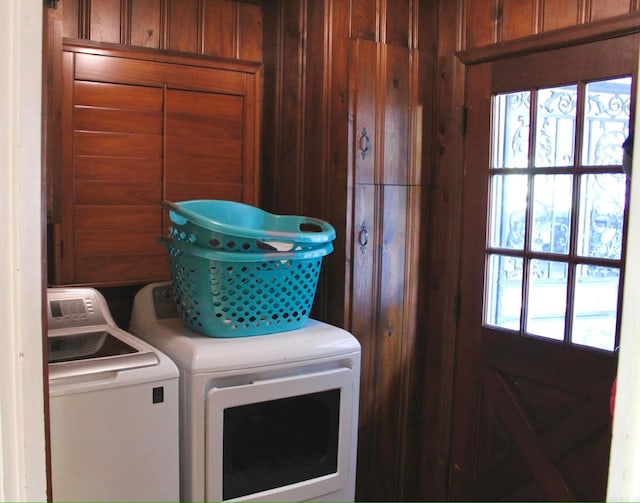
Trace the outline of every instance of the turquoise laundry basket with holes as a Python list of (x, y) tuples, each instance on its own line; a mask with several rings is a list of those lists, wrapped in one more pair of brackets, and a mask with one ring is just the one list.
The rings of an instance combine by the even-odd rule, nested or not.
[(288, 215), (275, 215), (253, 206), (238, 202), (222, 200), (193, 200), (180, 202), (163, 201), (162, 207), (169, 211), (170, 223), (169, 234), (171, 238), (214, 250), (255, 253), (310, 250), (333, 241), (336, 235), (335, 230), (329, 223), (317, 218)]
[(312, 307), (323, 257), (334, 250), (331, 242), (310, 250), (295, 252), (277, 252), (247, 253), (225, 252), (190, 245), (182, 241), (161, 236), (160, 241), (166, 244), (178, 312), (184, 325), (199, 334), (212, 337), (239, 337), (261, 335), (292, 330), (302, 327), (308, 319)]

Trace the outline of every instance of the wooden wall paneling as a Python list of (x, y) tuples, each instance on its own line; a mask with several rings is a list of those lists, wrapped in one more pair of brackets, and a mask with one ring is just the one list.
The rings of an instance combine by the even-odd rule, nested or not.
[(377, 273), (380, 249), (380, 237), (378, 233), (380, 216), (378, 212), (380, 205), (375, 203), (380, 199), (380, 187), (372, 184), (356, 184), (353, 193), (354, 207), (353, 219), (355, 231), (359, 234), (362, 225), (368, 233), (368, 242), (362, 247), (358, 239), (354, 239), (352, 254), (352, 302), (350, 331), (357, 337), (361, 347), (361, 358), (360, 395), (356, 500), (365, 501), (384, 497), (374, 493), (372, 489), (376, 483), (376, 474), (375, 467), (377, 463), (375, 440), (377, 413), (375, 402), (377, 334), (375, 329), (378, 304), (378, 282), (374, 280)]
[(61, 192), (60, 175), (62, 160), (62, 101), (63, 83), (62, 60), (62, 33), (64, 12), (60, 3), (58, 9), (45, 9), (45, 23), (43, 33), (43, 132), (42, 154), (43, 158), (43, 185), (46, 189), (43, 202), (47, 212), (47, 234), (45, 242), (47, 248), (46, 252), (48, 266), (47, 275), (47, 281), (50, 285), (55, 279), (53, 275), (55, 269), (54, 265), (57, 257), (56, 248), (59, 242), (61, 208), (59, 198), (55, 197)]
[(281, 6), (279, 2), (271, 1), (265, 3), (263, 11), (264, 35), (264, 44), (263, 59), (264, 63), (263, 78), (263, 122), (261, 126), (261, 158), (260, 163), (262, 170), (260, 190), (261, 190), (261, 203), (265, 209), (275, 211), (275, 193), (278, 159), (281, 146), (279, 132), (281, 128), (281, 96), (280, 91), (281, 58), (280, 45), (283, 35), (281, 19)]
[(306, 38), (304, 22), (304, 0), (295, 0), (284, 3), (280, 12), (282, 27), (280, 43), (281, 55), (279, 61), (277, 80), (280, 86), (279, 93), (279, 113), (280, 121), (277, 132), (281, 149), (276, 160), (278, 164), (273, 195), (274, 212), (296, 214), (302, 207), (302, 179), (304, 163), (302, 148), (304, 116), (304, 70), (305, 58), (303, 45)]
[(353, 0), (351, 3), (351, 10), (350, 14), (351, 24), (349, 36), (352, 39), (362, 39), (377, 42), (379, 41), (379, 36), (380, 16), (381, 4), (386, 0)]
[(633, 0), (589, 0), (589, 21), (595, 21), (609, 17), (626, 14), (633, 11)]
[(502, 9), (499, 40), (504, 41), (510, 40), (531, 35), (538, 32), (537, 21), (538, 16), (537, 7), (540, 0), (503, 0)]
[(159, 49), (161, 37), (161, 0), (129, 0), (130, 4), (130, 20), (129, 39), (131, 45)]
[(410, 47), (409, 40), (412, 16), (411, 11), (413, 4), (416, 0), (385, 0), (384, 4), (385, 20), (384, 26), (385, 30), (385, 36), (383, 41), (387, 44), (402, 47)]
[[(501, 22), (502, 11), (499, 8), (498, 0), (457, 0), (451, 3), (451, 7), (457, 9), (461, 6), (464, 10), (464, 23), (453, 27), (457, 30), (464, 26), (464, 39), (463, 43), (465, 48), (469, 48), (483, 46), (497, 42), (498, 29), (498, 22)], [(437, 3), (442, 4), (442, 0)], [(446, 27), (448, 32), (450, 27)]]
[(326, 125), (328, 132), (326, 184), (324, 214), (326, 219), (335, 227), (337, 236), (334, 242), (334, 252), (328, 257), (325, 270), (327, 279), (326, 308), (327, 321), (338, 326), (348, 326), (346, 318), (350, 300), (350, 269), (347, 265), (351, 258), (351, 244), (354, 237), (353, 223), (350, 218), (352, 201), (350, 188), (351, 182), (351, 166), (348, 155), (349, 121), (348, 85), (349, 77), (349, 45), (348, 41), (349, 19), (349, 6), (347, 2), (334, 1), (329, 8), (326, 44), (328, 56), (327, 64), (329, 81), (328, 114)]
[(236, 45), (238, 26), (237, 3), (233, 0), (206, 0), (204, 1), (203, 42), (203, 53), (207, 55), (230, 58), (234, 58), (237, 54)]
[(262, 6), (260, 5), (242, 2), (238, 2), (237, 7), (239, 11), (238, 20), (237, 38), (238, 52), (237, 57), (242, 60), (262, 62), (263, 58), (263, 19)]
[(90, 29), (91, 39), (95, 41), (102, 42), (121, 43), (121, 0), (91, 0), (90, 17)]
[(62, 10), (62, 36), (70, 38), (79, 38), (79, 4), (78, 0), (65, 0), (58, 3), (58, 8)]
[[(434, 21), (438, 27), (438, 41), (434, 71), (435, 75), (432, 99), (434, 104), (432, 133), (434, 142), (430, 155), (422, 160), (430, 167), (425, 184), (428, 188), (425, 204), (427, 208), (422, 225), (427, 231), (422, 238), (427, 247), (423, 266), (426, 270), (421, 287), (421, 319), (426, 323), (420, 327), (423, 349), (420, 356), (424, 374), (422, 435), (420, 439), (421, 457), (418, 494), (423, 498), (442, 501), (448, 500), (449, 447), (455, 346), (457, 291), (459, 271), (461, 212), (463, 178), (462, 161), (462, 110), (464, 103), (464, 67), (453, 54), (462, 47), (459, 32), (462, 21), (460, 17), (462, 0), (454, 2), (443, 0), (438, 3)], [(466, 43), (485, 41), (491, 30), (486, 31), (487, 26), (493, 26), (494, 3), (484, 1), (474, 2), (476, 9), (470, 11), (468, 1), (464, 19), (473, 38)]]
[(197, 54), (201, 51), (200, 43), (202, 31), (199, 7), (199, 0), (165, 0), (168, 2), (167, 17), (167, 49), (177, 51)]
[[(302, 195), (302, 205), (299, 211), (303, 214), (326, 219), (327, 197), (327, 188), (328, 184), (327, 167), (329, 150), (328, 143), (329, 134), (328, 119), (329, 93), (328, 48), (327, 41), (329, 14), (324, 2), (305, 1), (305, 18), (314, 21), (306, 23), (303, 89), (305, 114), (303, 121), (301, 181)], [(326, 319), (326, 308), (327, 296), (334, 295), (328, 291), (326, 269), (327, 257), (323, 262), (323, 268), (318, 285), (311, 315), (317, 318)]]
[(555, 0), (551, 2), (544, 2), (544, 6), (542, 14), (542, 31), (549, 31), (570, 26), (574, 26), (580, 23), (582, 19), (581, 16), (580, 5), (583, 0)]
[(382, 87), (384, 95), (383, 129), (383, 160), (382, 183), (389, 184), (408, 184), (408, 168), (410, 137), (410, 123), (411, 111), (410, 107), (411, 91), (409, 51), (406, 47), (397, 47), (386, 44), (382, 52), (383, 56), (381, 63), (384, 69), (380, 73), (384, 83)]
[(302, 145), (302, 188), (303, 192), (301, 212), (307, 215), (316, 216), (323, 213), (326, 185), (327, 141), (327, 124), (328, 116), (326, 112), (328, 95), (327, 68), (325, 49), (326, 26), (325, 9), (323, 2), (306, 1), (306, 18), (313, 21), (307, 23), (306, 29), (304, 65), (304, 109), (314, 113), (305, 112), (302, 126), (303, 130)]

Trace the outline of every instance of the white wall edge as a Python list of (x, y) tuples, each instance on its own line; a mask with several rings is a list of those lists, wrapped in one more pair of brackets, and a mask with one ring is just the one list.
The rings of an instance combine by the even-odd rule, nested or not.
[(0, 18), (0, 121), (0, 213), (2, 220), (0, 246), (0, 407), (0, 501), (46, 501), (46, 474), (42, 344), (41, 295), (42, 290), (41, 255), (41, 138), (42, 28), (43, 0), (3, 0), (3, 14)]

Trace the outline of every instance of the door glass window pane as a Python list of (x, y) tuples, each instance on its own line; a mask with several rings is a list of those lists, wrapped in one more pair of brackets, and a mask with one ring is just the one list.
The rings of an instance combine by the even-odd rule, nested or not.
[(622, 246), (624, 212), (626, 197), (626, 179), (624, 174), (604, 173), (585, 175), (581, 176), (580, 211), (579, 215), (578, 252), (581, 256), (590, 257), (607, 258), (617, 260), (621, 258)]
[(631, 77), (624, 78), (593, 82), (586, 84), (586, 95), (583, 140), (582, 164), (591, 166), (600, 165), (622, 165), (623, 152), (622, 145), (628, 134), (631, 103)]
[(497, 95), (494, 99), (494, 110), (493, 117), (494, 127), (492, 163), (494, 168), (522, 168), (528, 166), (529, 152), (530, 93), (529, 91), (524, 91)]
[(618, 268), (601, 267), (583, 264), (577, 266), (577, 270), (575, 282), (574, 309), (572, 337), (572, 343), (614, 351), (618, 303), (618, 297), (620, 272)]
[(498, 327), (516, 330), (520, 329), (523, 260), (520, 258), (496, 254), (489, 255), (487, 267), (486, 293), (485, 314), (486, 324)]
[(628, 181), (622, 169), (623, 155), (622, 145), (629, 133), (632, 78), (625, 77), (598, 81), (582, 81), (549, 88), (531, 89), (494, 96), (492, 119), (492, 148), (489, 169), (489, 191), (485, 286), (485, 324), (534, 336), (612, 351), (617, 341), (617, 317)]
[(558, 340), (564, 340), (568, 267), (566, 262), (551, 261), (535, 259), (530, 261), (528, 297), (527, 306), (527, 318), (525, 330), (527, 333), (547, 338)]
[(539, 167), (562, 166), (572, 166), (574, 161), (575, 130), (577, 94), (577, 85), (537, 90), (535, 154), (535, 165)]
[(489, 218), (489, 242), (491, 247), (524, 250), (524, 244), (526, 213), (526, 206), (528, 186), (528, 179), (526, 175), (494, 175), (492, 179), (490, 200), (492, 205)]
[(531, 249), (535, 251), (565, 254), (569, 252), (571, 218), (572, 188), (573, 175), (534, 175), (534, 197)]

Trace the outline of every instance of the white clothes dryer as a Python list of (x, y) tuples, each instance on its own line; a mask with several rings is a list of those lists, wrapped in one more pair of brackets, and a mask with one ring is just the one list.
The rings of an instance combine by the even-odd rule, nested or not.
[(97, 290), (90, 288), (48, 288), (48, 360), (50, 400), (50, 443), (53, 501), (177, 501), (179, 496), (178, 407), (178, 370), (172, 360), (152, 346), (117, 327), (111, 316), (105, 299)]
[(355, 486), (360, 360), (360, 345), (352, 335), (336, 327), (310, 319), (302, 329), (260, 336), (231, 338), (218, 338), (199, 335), (186, 328), (177, 314), (171, 283), (155, 283), (142, 288), (135, 297), (129, 331), (165, 352), (174, 361), (180, 370), (180, 421), (181, 499), (188, 501), (354, 501)]

